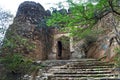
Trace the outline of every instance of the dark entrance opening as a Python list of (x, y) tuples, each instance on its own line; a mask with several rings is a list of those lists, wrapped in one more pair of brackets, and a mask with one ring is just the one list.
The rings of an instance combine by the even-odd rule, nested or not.
[(58, 43), (58, 56), (61, 60), (62, 56), (62, 42), (60, 41), (56, 42)]

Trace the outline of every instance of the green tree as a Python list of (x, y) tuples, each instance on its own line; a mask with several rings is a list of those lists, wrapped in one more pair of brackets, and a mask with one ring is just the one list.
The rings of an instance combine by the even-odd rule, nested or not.
[[(120, 15), (120, 0), (87, 0), (87, 2), (83, 2), (86, 0), (80, 0), (80, 2), (76, 3), (75, 4), (74, 0), (67, 0), (67, 2), (69, 5), (69, 10), (68, 14), (60, 14), (59, 12), (53, 13), (51, 17), (49, 19), (47, 23), (50, 26), (56, 26), (56, 25), (61, 27), (61, 29), (66, 30), (64, 31), (71, 32), (75, 37), (75, 35), (81, 37), (81, 38), (86, 35), (91, 34), (89, 33), (93, 32), (94, 25), (105, 16), (110, 13), (113, 13), (113, 15), (118, 16)], [(113, 26), (116, 28), (116, 25)]]
[(7, 29), (9, 24), (12, 20), (13, 19), (13, 15), (8, 11), (4, 10), (5, 9), (0, 8), (0, 43), (1, 43), (4, 35)]

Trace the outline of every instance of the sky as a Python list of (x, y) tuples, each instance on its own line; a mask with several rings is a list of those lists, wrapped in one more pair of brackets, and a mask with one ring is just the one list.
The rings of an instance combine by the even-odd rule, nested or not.
[[(8, 10), (14, 15), (15, 15), (19, 5), (23, 2), (26, 1), (26, 0), (0, 0), (0, 7), (4, 9), (4, 10)], [(46, 10), (49, 9), (51, 8), (49, 7), (54, 7), (52, 6), (56, 7), (58, 6), (54, 5), (60, 2), (64, 3), (66, 0), (27, 0), (28, 1), (34, 1), (40, 3)], [(66, 5), (66, 4), (65, 3), (65, 5)]]

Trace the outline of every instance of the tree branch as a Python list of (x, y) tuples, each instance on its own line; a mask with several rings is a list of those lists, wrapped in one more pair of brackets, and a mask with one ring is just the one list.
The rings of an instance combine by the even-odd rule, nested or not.
[(120, 15), (120, 13), (115, 10), (113, 6), (113, 0), (108, 0), (109, 5), (113, 13), (114, 13), (118, 15)]

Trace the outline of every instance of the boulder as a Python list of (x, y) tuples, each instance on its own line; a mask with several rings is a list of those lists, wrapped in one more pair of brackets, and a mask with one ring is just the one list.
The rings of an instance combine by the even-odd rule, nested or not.
[[(93, 43), (88, 46), (88, 49), (86, 55), (88, 58), (94, 58), (103, 60), (108, 61), (112, 61), (116, 55), (116, 53), (115, 49), (118, 48), (119, 48), (119, 44), (117, 42), (115, 38), (116, 36), (116, 30), (115, 32), (113, 21), (114, 23), (113, 19), (113, 15), (110, 13), (107, 15), (99, 21), (96, 25), (96, 26), (100, 32), (101, 29), (102, 31), (103, 32), (98, 35), (98, 39)], [(116, 22), (116, 19), (115, 20)]]
[(100, 36), (102, 37), (95, 42), (96, 43), (91, 44), (91, 45), (87, 53), (87, 57), (90, 58), (94, 58), (103, 60), (108, 61), (112, 61), (114, 56), (116, 55), (116, 53), (115, 49), (119, 47), (119, 46), (116, 41), (116, 40), (113, 41), (111, 45), (110, 46), (110, 41), (109, 43), (110, 39), (114, 36), (110, 35), (112, 36), (108, 35), (110, 36), (107, 35), (105, 36)]

